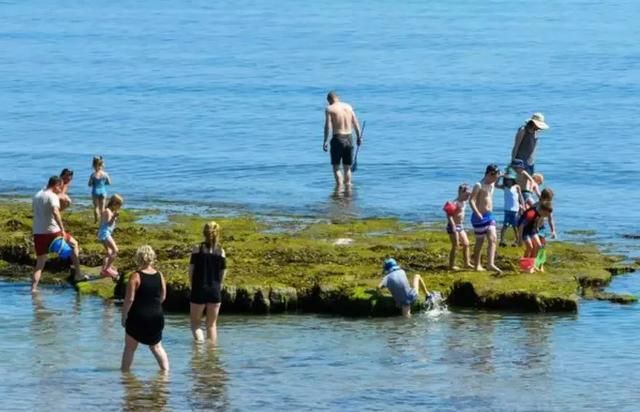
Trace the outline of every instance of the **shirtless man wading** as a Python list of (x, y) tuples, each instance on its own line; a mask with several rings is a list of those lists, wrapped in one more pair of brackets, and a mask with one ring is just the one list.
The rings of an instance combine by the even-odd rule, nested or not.
[(488, 260), (487, 265), (490, 270), (500, 273), (503, 273), (495, 264), (495, 256), (497, 240), (496, 227), (496, 220), (493, 215), (493, 194), (496, 182), (500, 176), (498, 165), (492, 164), (487, 166), (484, 178), (479, 182), (474, 185), (469, 203), (473, 213), (471, 217), (471, 222), (474, 229), (476, 240), (473, 257), (473, 263), (477, 271), (484, 271), (481, 265), (481, 259), (480, 255), (485, 236), (488, 238)]
[[(353, 109), (349, 104), (341, 102), (335, 92), (331, 91), (327, 96), (328, 105), (325, 110), (325, 117), (323, 151), (327, 152), (329, 148), (329, 136), (332, 132), (331, 147), (331, 162), (337, 187), (341, 187), (344, 183), (348, 188), (351, 184), (351, 167), (353, 159), (353, 150), (352, 131), (355, 129), (358, 147), (362, 144), (361, 131), (358, 120)], [(343, 177), (340, 168), (341, 161), (343, 166), (344, 175)]]

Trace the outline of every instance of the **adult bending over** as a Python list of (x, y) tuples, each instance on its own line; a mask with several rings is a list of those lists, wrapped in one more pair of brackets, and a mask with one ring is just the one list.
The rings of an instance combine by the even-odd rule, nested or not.
[[(331, 146), (331, 162), (336, 183), (336, 186), (341, 187), (343, 182), (347, 187), (351, 185), (351, 167), (353, 160), (353, 149), (352, 132), (355, 128), (357, 139), (357, 145), (359, 146), (363, 143), (360, 126), (357, 118), (353, 109), (349, 104), (342, 102), (334, 91), (330, 91), (327, 96), (328, 105), (325, 110), (324, 138), (323, 149), (326, 152), (329, 148), (328, 138), (332, 133)], [(340, 165), (341, 161), (343, 166), (344, 176), (340, 173)]]
[(62, 179), (57, 176), (50, 177), (46, 188), (42, 189), (33, 197), (32, 202), (33, 221), (32, 228), (33, 238), (36, 256), (36, 263), (32, 278), (31, 292), (36, 292), (42, 272), (45, 266), (48, 256), (50, 244), (57, 238), (61, 237), (71, 246), (73, 251), (71, 257), (73, 266), (72, 273), (69, 278), (70, 281), (78, 281), (84, 279), (80, 272), (79, 259), (79, 246), (77, 241), (68, 233), (65, 230), (60, 211), (60, 195), (62, 192)]
[(166, 371), (170, 368), (167, 355), (161, 343), (164, 324), (164, 318), (162, 304), (166, 296), (166, 285), (163, 275), (154, 268), (156, 256), (151, 246), (145, 245), (138, 248), (135, 255), (135, 260), (138, 270), (130, 275), (122, 311), (122, 326), (126, 329), (125, 340), (125, 345), (122, 357), (121, 368), (122, 372), (128, 372), (132, 363), (136, 349), (139, 343), (148, 345), (162, 371)]
[(222, 283), (226, 273), (226, 253), (220, 244), (221, 226), (213, 221), (205, 224), (203, 231), (204, 241), (192, 250), (189, 269), (189, 274), (191, 289), (190, 302), (191, 329), (195, 341), (203, 341), (203, 334), (200, 326), (204, 311), (206, 313), (206, 322), (207, 340), (215, 343), (217, 339), (217, 320), (221, 304), (221, 293)]
[(525, 169), (529, 174), (533, 174), (535, 170), (535, 158), (539, 135), (539, 131), (548, 129), (550, 127), (544, 122), (544, 117), (542, 113), (535, 113), (527, 120), (525, 124), (519, 128), (516, 134), (514, 144), (512, 151), (512, 161), (516, 159), (521, 159), (525, 164)]

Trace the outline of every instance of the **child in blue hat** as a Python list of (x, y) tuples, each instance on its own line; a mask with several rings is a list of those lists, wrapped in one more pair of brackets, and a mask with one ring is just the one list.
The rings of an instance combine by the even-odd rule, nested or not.
[(383, 268), (384, 277), (378, 287), (389, 289), (398, 307), (401, 308), (403, 317), (411, 317), (411, 306), (417, 299), (419, 295), (419, 288), (421, 287), (428, 298), (430, 294), (421, 276), (417, 274), (413, 276), (413, 288), (410, 285), (405, 271), (401, 269), (394, 258), (389, 258), (384, 261)]

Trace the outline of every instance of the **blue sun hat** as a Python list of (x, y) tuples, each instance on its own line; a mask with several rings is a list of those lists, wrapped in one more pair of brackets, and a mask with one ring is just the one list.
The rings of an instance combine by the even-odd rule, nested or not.
[(396, 260), (392, 258), (389, 258), (384, 261), (383, 267), (383, 271), (385, 274), (400, 269), (400, 267), (396, 261)]
[(55, 253), (62, 259), (69, 259), (72, 254), (72, 250), (71, 246), (67, 243), (63, 237), (58, 237), (52, 241), (49, 247), (49, 253)]

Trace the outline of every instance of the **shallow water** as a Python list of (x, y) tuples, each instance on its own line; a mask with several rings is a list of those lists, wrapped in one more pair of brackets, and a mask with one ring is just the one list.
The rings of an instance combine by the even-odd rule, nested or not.
[[(137, 351), (132, 373), (123, 376), (118, 370), (122, 347), (123, 331), (119, 324), (120, 308), (93, 297), (77, 297), (69, 288), (45, 288), (33, 299), (26, 285), (0, 282), (0, 340), (3, 406), (15, 411), (49, 404), (49, 410), (201, 410), (208, 409), (231, 410), (390, 410), (493, 410), (636, 410), (640, 360), (637, 349), (636, 329), (640, 318), (640, 306), (621, 306), (598, 302), (583, 302), (578, 315), (524, 315), (458, 311), (417, 315), (410, 319), (353, 319), (300, 315), (256, 317), (221, 316), (218, 348), (192, 344), (186, 315), (168, 314), (163, 343), (169, 355), (172, 369), (167, 377), (158, 374), (151, 354), (144, 346)], [(617, 279), (613, 287), (640, 292), (638, 282), (628, 275)]]
[[(0, 194), (31, 195), (64, 166), (77, 170), (71, 196), (86, 203), (90, 157), (102, 153), (114, 180), (113, 190), (123, 194), (128, 206), (208, 214), (254, 212), (327, 217), (390, 215), (418, 221), (440, 219), (441, 207), (460, 182), (479, 179), (487, 162), (507, 163), (515, 130), (532, 111), (543, 111), (552, 128), (543, 135), (537, 165), (557, 194), (556, 211), (561, 237), (596, 242), (618, 252), (640, 257), (638, 241), (620, 239), (622, 233), (640, 233), (640, 194), (633, 186), (640, 179), (638, 96), (638, 1), (626, 0), (606, 5), (586, 0), (537, 3), (534, 8), (510, 1), (457, 2), (387, 1), (302, 3), (290, 0), (221, 2), (191, 1), (85, 2), (37, 0), (0, 2)], [(310, 316), (222, 317), (219, 348), (211, 350), (190, 343), (185, 315), (168, 315), (165, 343), (173, 366), (168, 378), (157, 377), (152, 356), (143, 349), (137, 354), (132, 377), (117, 372), (122, 340), (118, 308), (91, 297), (77, 297), (68, 289), (46, 288), (33, 300), (26, 285), (0, 283), (0, 409), (99, 410), (141, 409), (386, 410), (574, 410), (636, 410), (639, 363), (635, 334), (640, 308), (584, 301), (578, 315), (520, 315), (456, 311), (401, 319), (356, 320)], [(368, 124), (353, 196), (335, 195), (327, 157), (321, 149), (324, 94), (336, 88)], [(640, 294), (640, 284), (634, 275), (617, 278), (612, 289)], [(574, 233), (576, 229), (595, 230), (595, 235)]]
[[(244, 210), (311, 215), (394, 215), (417, 220), (440, 218), (443, 201), (453, 197), (458, 183), (478, 180), (488, 162), (507, 163), (516, 129), (532, 111), (544, 111), (552, 128), (542, 136), (538, 165), (557, 194), (557, 220), (563, 236), (571, 229), (596, 229), (595, 241), (620, 243), (619, 234), (640, 231), (639, 193), (632, 184), (640, 179), (638, 97), (640, 93), (637, 70), (640, 59), (636, 45), (640, 30), (634, 19), (640, 11), (640, 2), (624, 0), (610, 6), (585, 0), (537, 3), (534, 14), (520, 3), (500, 0), (478, 2), (408, 1), (395, 4), (380, 0), (353, 3), (330, 0), (316, 6), (292, 1), (242, 1), (233, 3), (202, 1), (83, 2), (36, 0), (2, 2), (0, 85), (0, 193), (35, 194), (48, 176), (67, 166), (78, 171), (70, 193), (77, 198), (86, 197), (91, 155), (103, 154), (117, 190), (133, 205), (181, 208), (187, 203), (235, 212)], [(321, 149), (324, 96), (333, 87), (354, 105), (367, 128), (353, 197), (335, 199), (327, 155)], [(495, 203), (503, 204), (500, 192)]]

